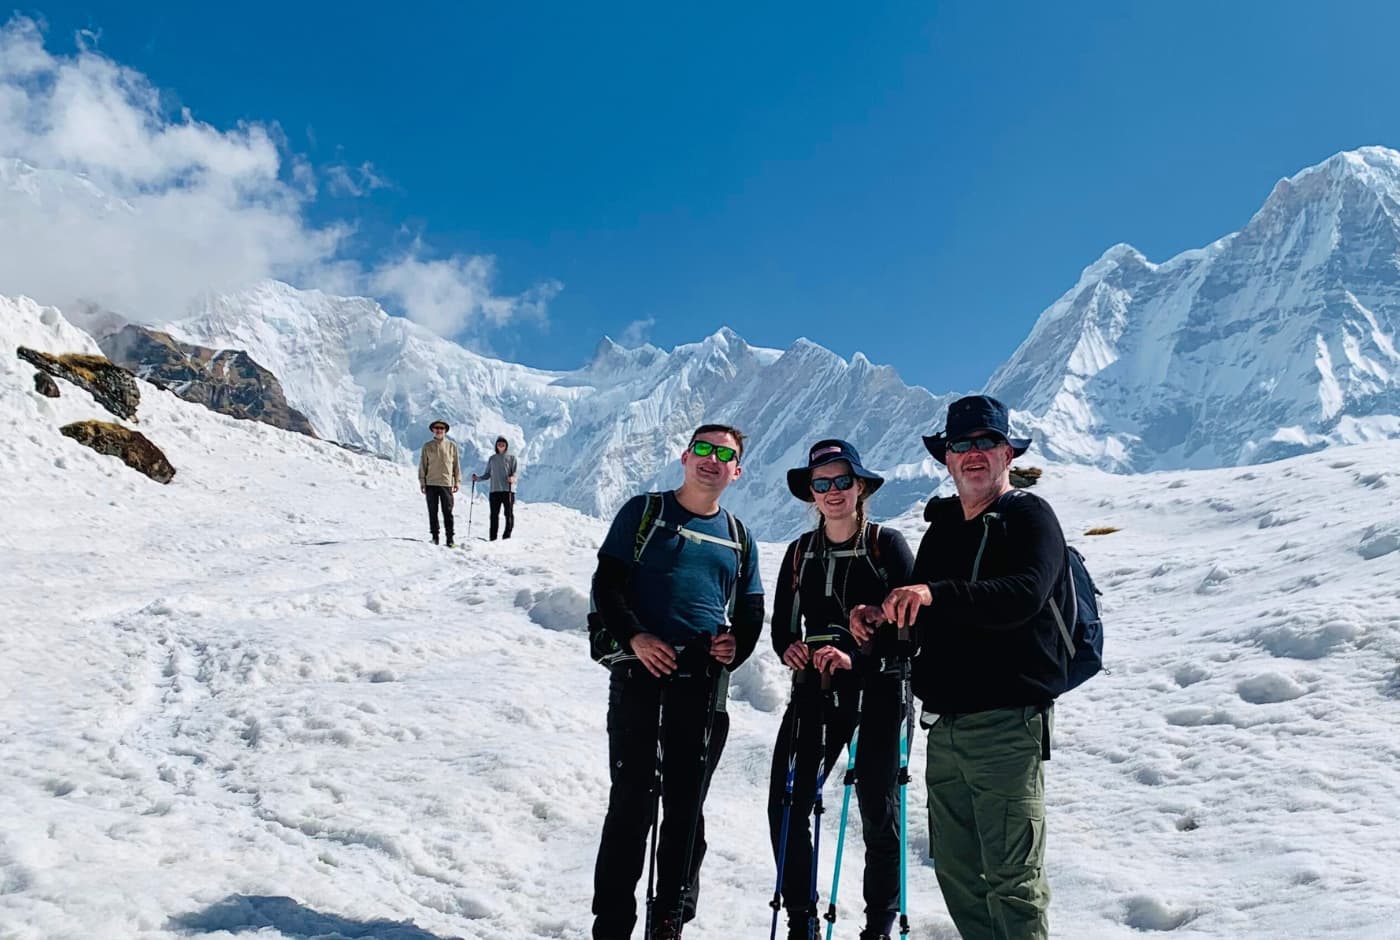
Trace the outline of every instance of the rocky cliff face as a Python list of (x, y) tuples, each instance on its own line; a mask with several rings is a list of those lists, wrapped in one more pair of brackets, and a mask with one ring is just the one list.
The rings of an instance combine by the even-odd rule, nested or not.
[(260, 365), (245, 350), (215, 349), (177, 341), (166, 333), (128, 323), (115, 332), (103, 336), (97, 341), (109, 358), (151, 383), (169, 389), (184, 399), (204, 405), (215, 411), (237, 418), (254, 420), (314, 437), (316, 433), (307, 417), (289, 404), (277, 377)]

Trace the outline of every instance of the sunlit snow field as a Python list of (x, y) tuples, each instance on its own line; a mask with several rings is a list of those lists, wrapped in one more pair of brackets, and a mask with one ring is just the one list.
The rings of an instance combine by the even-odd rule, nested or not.
[[(588, 660), (582, 628), (588, 578), (605, 523), (550, 504), (521, 504), (512, 541), (485, 543), (484, 499), (459, 501), (459, 551), (430, 546), (413, 469), (351, 454), (330, 444), (218, 415), (144, 384), (139, 427), (166, 451), (179, 475), (163, 487), (59, 435), (60, 423), (107, 414), (67, 383), (59, 400), (39, 398), (15, 345), (79, 352), (90, 341), (51, 312), (0, 302), (0, 521), (0, 938), (233, 937), (586, 938), (594, 849), (607, 794), (604, 670)], [(1356, 445), (1258, 467), (1126, 477), (1048, 463), (1040, 485), (1104, 589), (1110, 670), (1061, 701), (1047, 779), (1052, 933), (1055, 937), (1400, 938), (1400, 829), (1400, 445)], [(695, 940), (767, 937), (773, 874), (765, 814), (767, 769), (787, 682), (765, 639), (733, 683), (733, 730), (708, 803), (710, 842)], [(955, 939), (929, 864), (922, 787), (909, 789), (912, 937)], [(859, 929), (858, 851), (847, 851), (840, 938)], [(763, 544), (763, 580), (772, 588), (782, 545)], [(822, 891), (826, 895), (836, 814), (829, 811)], [(915, 542), (923, 529), (916, 511), (894, 521)], [(922, 781), (923, 739), (916, 740), (912, 773)]]

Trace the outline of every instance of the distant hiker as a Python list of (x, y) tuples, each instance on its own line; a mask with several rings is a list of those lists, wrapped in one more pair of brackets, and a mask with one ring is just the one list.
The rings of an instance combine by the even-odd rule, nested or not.
[(817, 527), (788, 545), (773, 596), (772, 648), (795, 673), (792, 696), (781, 723), (772, 760), (768, 812), (775, 859), (780, 860), (782, 901), (787, 910), (789, 940), (807, 940), (817, 922), (816, 889), (813, 880), (811, 817), (817, 779), (824, 779), (856, 732), (854, 774), (866, 849), (864, 884), (867, 921), (860, 940), (888, 940), (899, 908), (898, 748), (903, 721), (904, 693), (896, 662), (893, 626), (881, 627), (872, 642), (857, 644), (848, 627), (852, 609), (861, 604), (880, 605), (892, 587), (909, 582), (914, 557), (901, 533), (867, 520), (866, 501), (883, 483), (883, 478), (863, 467), (857, 449), (843, 440), (823, 440), (811, 446), (806, 466), (787, 471), (788, 486), (794, 497), (816, 505)]
[(489, 459), (482, 474), (472, 474), (472, 483), (482, 480), (489, 480), (490, 530), (490, 540), (497, 540), (499, 516), (504, 509), (505, 525), (502, 537), (507, 540), (511, 537), (514, 523), (515, 488), (518, 471), (518, 462), (515, 456), (507, 453), (509, 444), (505, 436), (499, 436), (494, 444), (495, 452)]
[(858, 609), (851, 623), (858, 635), (881, 618), (902, 624), (916, 621), (920, 651), (914, 663), (914, 687), (923, 705), (922, 725), (928, 728), (926, 780), (935, 871), (950, 915), (965, 940), (1044, 940), (1049, 937), (1043, 761), (1049, 758), (1055, 694), (1065, 686), (1067, 664), (1052, 607), (1066, 571), (1066, 546), (1058, 520), (1045, 500), (1011, 486), (1008, 467), (1031, 443), (1011, 436), (1004, 404), (985, 395), (961, 398), (950, 405), (944, 431), (923, 439), (932, 456), (947, 465), (957, 490), (956, 498), (930, 500), (924, 516), (931, 523), (920, 545), (910, 583), (892, 590), (881, 607)]
[(459, 454), (456, 444), (446, 438), (449, 426), (445, 421), (436, 420), (429, 426), (434, 438), (423, 445), (420, 455), (419, 478), (421, 492), (426, 493), (431, 539), (434, 544), (439, 544), (438, 508), (441, 507), (447, 545), (454, 548), (454, 522), (453, 513), (454, 495), (459, 489), (461, 477)]
[(680, 938), (682, 923), (695, 917), (699, 872), (706, 850), (703, 802), (727, 737), (728, 717), (724, 712), (728, 675), (752, 653), (762, 628), (764, 608), (756, 545), (738, 520), (719, 506), (722, 493), (740, 474), (744, 435), (728, 426), (707, 424), (696, 429), (681, 459), (685, 478), (677, 491), (633, 497), (619, 510), (599, 551), (592, 587), (599, 620), (622, 651), (612, 659), (607, 720), (611, 790), (595, 868), (592, 936), (597, 940), (626, 940), (638, 919), (634, 893), (647, 858), (647, 831), (659, 822), (659, 840), (653, 842), (656, 885), (653, 894), (648, 864), (648, 938), (658, 940)]

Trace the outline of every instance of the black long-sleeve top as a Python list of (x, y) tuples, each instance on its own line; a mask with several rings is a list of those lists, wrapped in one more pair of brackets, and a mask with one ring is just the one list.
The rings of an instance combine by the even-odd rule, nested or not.
[[(835, 645), (852, 655), (861, 669), (861, 654), (849, 633), (849, 612), (859, 604), (881, 605), (892, 587), (910, 583), (914, 562), (913, 554), (902, 534), (888, 526), (879, 526), (873, 553), (867, 544), (867, 556), (823, 558), (824, 549), (839, 551), (855, 548), (856, 536), (841, 543), (828, 543), (822, 533), (808, 533), (788, 545), (774, 592), (771, 638), (774, 650), (781, 656), (793, 642), (817, 636), (836, 635)], [(798, 551), (817, 553), (804, 566)], [(798, 590), (794, 590), (794, 573), (802, 574)], [(882, 581), (876, 568), (883, 569), (886, 576)], [(867, 526), (867, 538), (873, 527)]]
[(922, 610), (917, 623), (921, 650), (914, 660), (913, 687), (928, 711), (944, 714), (1049, 704), (1064, 681), (1066, 664), (1059, 651), (1060, 634), (1048, 603), (1062, 583), (1066, 554), (1065, 541), (1056, 516), (1046, 501), (1020, 489), (1000, 496), (986, 511), (967, 521), (957, 498), (931, 500), (924, 514), (930, 525), (922, 540), (914, 564), (913, 583), (927, 582), (933, 602)]

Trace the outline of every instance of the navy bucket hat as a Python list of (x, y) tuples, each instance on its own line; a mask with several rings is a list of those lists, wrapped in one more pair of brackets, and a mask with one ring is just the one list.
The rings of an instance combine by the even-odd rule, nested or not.
[(859, 454), (855, 447), (846, 441), (835, 439), (828, 439), (817, 442), (810, 448), (807, 466), (791, 469), (787, 473), (787, 483), (792, 494), (800, 500), (811, 502), (815, 501), (810, 489), (811, 476), (814, 469), (836, 461), (844, 460), (850, 465), (853, 475), (866, 482), (865, 491), (867, 496), (872, 494), (885, 482), (882, 477), (864, 468), (861, 463)]
[(956, 400), (949, 406), (945, 429), (932, 436), (924, 436), (923, 441), (930, 454), (941, 463), (946, 464), (946, 447), (948, 442), (982, 432), (996, 433), (1012, 447), (1014, 457), (1020, 457), (1032, 443), (1030, 438), (1014, 438), (1010, 436), (1008, 412), (1005, 406), (998, 400), (989, 396), (975, 395)]

